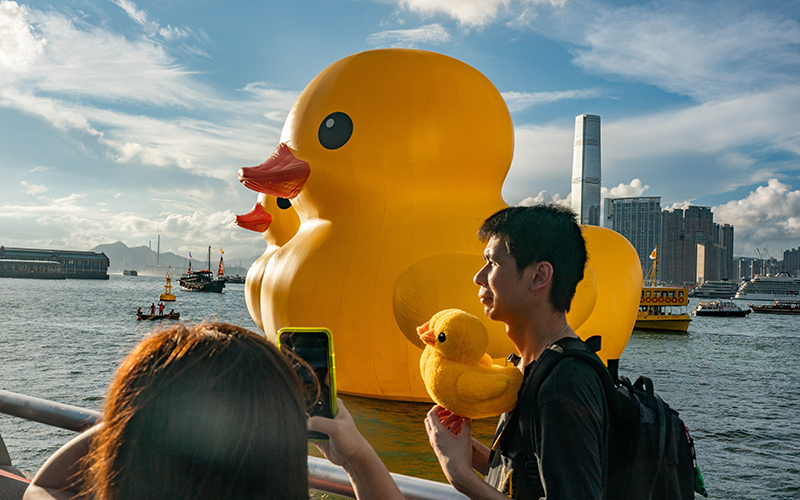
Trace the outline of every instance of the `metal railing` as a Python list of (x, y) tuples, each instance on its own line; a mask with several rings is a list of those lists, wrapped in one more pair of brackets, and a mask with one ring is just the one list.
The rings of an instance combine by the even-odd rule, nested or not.
[[(0, 412), (9, 415), (76, 432), (82, 432), (96, 423), (101, 416), (100, 412), (2, 390), (0, 390)], [(324, 459), (308, 456), (309, 487), (316, 490), (351, 498), (355, 498), (354, 491), (347, 475), (342, 467), (335, 465)], [(392, 473), (392, 477), (405, 497), (410, 500), (466, 500), (467, 497), (457, 492), (451, 485), (423, 479)]]

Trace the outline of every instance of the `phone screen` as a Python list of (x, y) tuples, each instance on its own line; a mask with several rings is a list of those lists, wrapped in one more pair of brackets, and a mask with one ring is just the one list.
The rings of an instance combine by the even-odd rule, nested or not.
[[(308, 367), (298, 362), (294, 362), (294, 367), (303, 385), (303, 390), (306, 401), (307, 411), (310, 416), (318, 415), (332, 419), (336, 413), (335, 375), (334, 374), (332, 341), (329, 330), (323, 329), (282, 329), (278, 336), (278, 344), (281, 350), (292, 352), (306, 363)], [(309, 435), (309, 439), (328, 439), (325, 434), (311, 431)]]

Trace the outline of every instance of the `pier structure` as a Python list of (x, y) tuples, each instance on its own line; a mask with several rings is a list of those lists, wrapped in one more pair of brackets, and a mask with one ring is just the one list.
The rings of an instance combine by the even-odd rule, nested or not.
[(43, 279), (108, 279), (107, 271), (111, 260), (103, 253), (84, 251), (19, 248), (0, 246), (0, 277), (34, 278)]

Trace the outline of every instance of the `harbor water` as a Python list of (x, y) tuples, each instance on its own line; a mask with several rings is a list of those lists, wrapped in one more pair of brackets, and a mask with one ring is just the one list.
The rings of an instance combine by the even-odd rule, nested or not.
[[(694, 317), (687, 335), (635, 331), (620, 361), (620, 373), (631, 378), (644, 374), (652, 378), (657, 392), (681, 414), (694, 438), (710, 499), (800, 499), (800, 316), (749, 315), (745, 318)], [(135, 320), (136, 307), (147, 309), (163, 290), (163, 277), (112, 275), (108, 281), (0, 279), (0, 389), (96, 410), (101, 408), (105, 389), (125, 354), (156, 325)], [(422, 421), (430, 405), (343, 397), (361, 430), (393, 472), (445, 481), (429, 445)], [(16, 467), (34, 473), (52, 452), (72, 437), (71, 432), (0, 414), (0, 432)], [(177, 302), (165, 303), (167, 312), (174, 307), (185, 321), (220, 320), (258, 331), (245, 308), (244, 285), (228, 285), (222, 294), (176, 292)], [(474, 435), (488, 444), (494, 429), (494, 418), (474, 422)]]

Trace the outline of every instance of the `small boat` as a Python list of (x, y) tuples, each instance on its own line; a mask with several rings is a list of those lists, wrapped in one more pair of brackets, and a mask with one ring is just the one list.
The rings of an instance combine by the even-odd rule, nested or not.
[(226, 283), (241, 284), (245, 283), (245, 277), (243, 277), (239, 275), (231, 276), (230, 275), (224, 277)]
[(137, 270), (133, 269), (127, 269), (123, 270), (123, 275), (126, 276), (138, 276), (138, 274)]
[(773, 304), (757, 305), (750, 304), (749, 307), (756, 313), (779, 314), (783, 314), (787, 315), (792, 314), (800, 314), (800, 301), (791, 301), (786, 300), (782, 301), (777, 301)]
[(155, 314), (153, 315), (141, 313), (137, 313), (137, 320), (141, 321), (142, 320), (162, 320), (166, 319), (171, 320), (179, 320), (180, 313), (172, 311), (166, 314)]
[(692, 313), (696, 316), (732, 317), (744, 317), (751, 312), (750, 309), (741, 309), (738, 305), (731, 301), (719, 301), (707, 302), (700, 302)]

